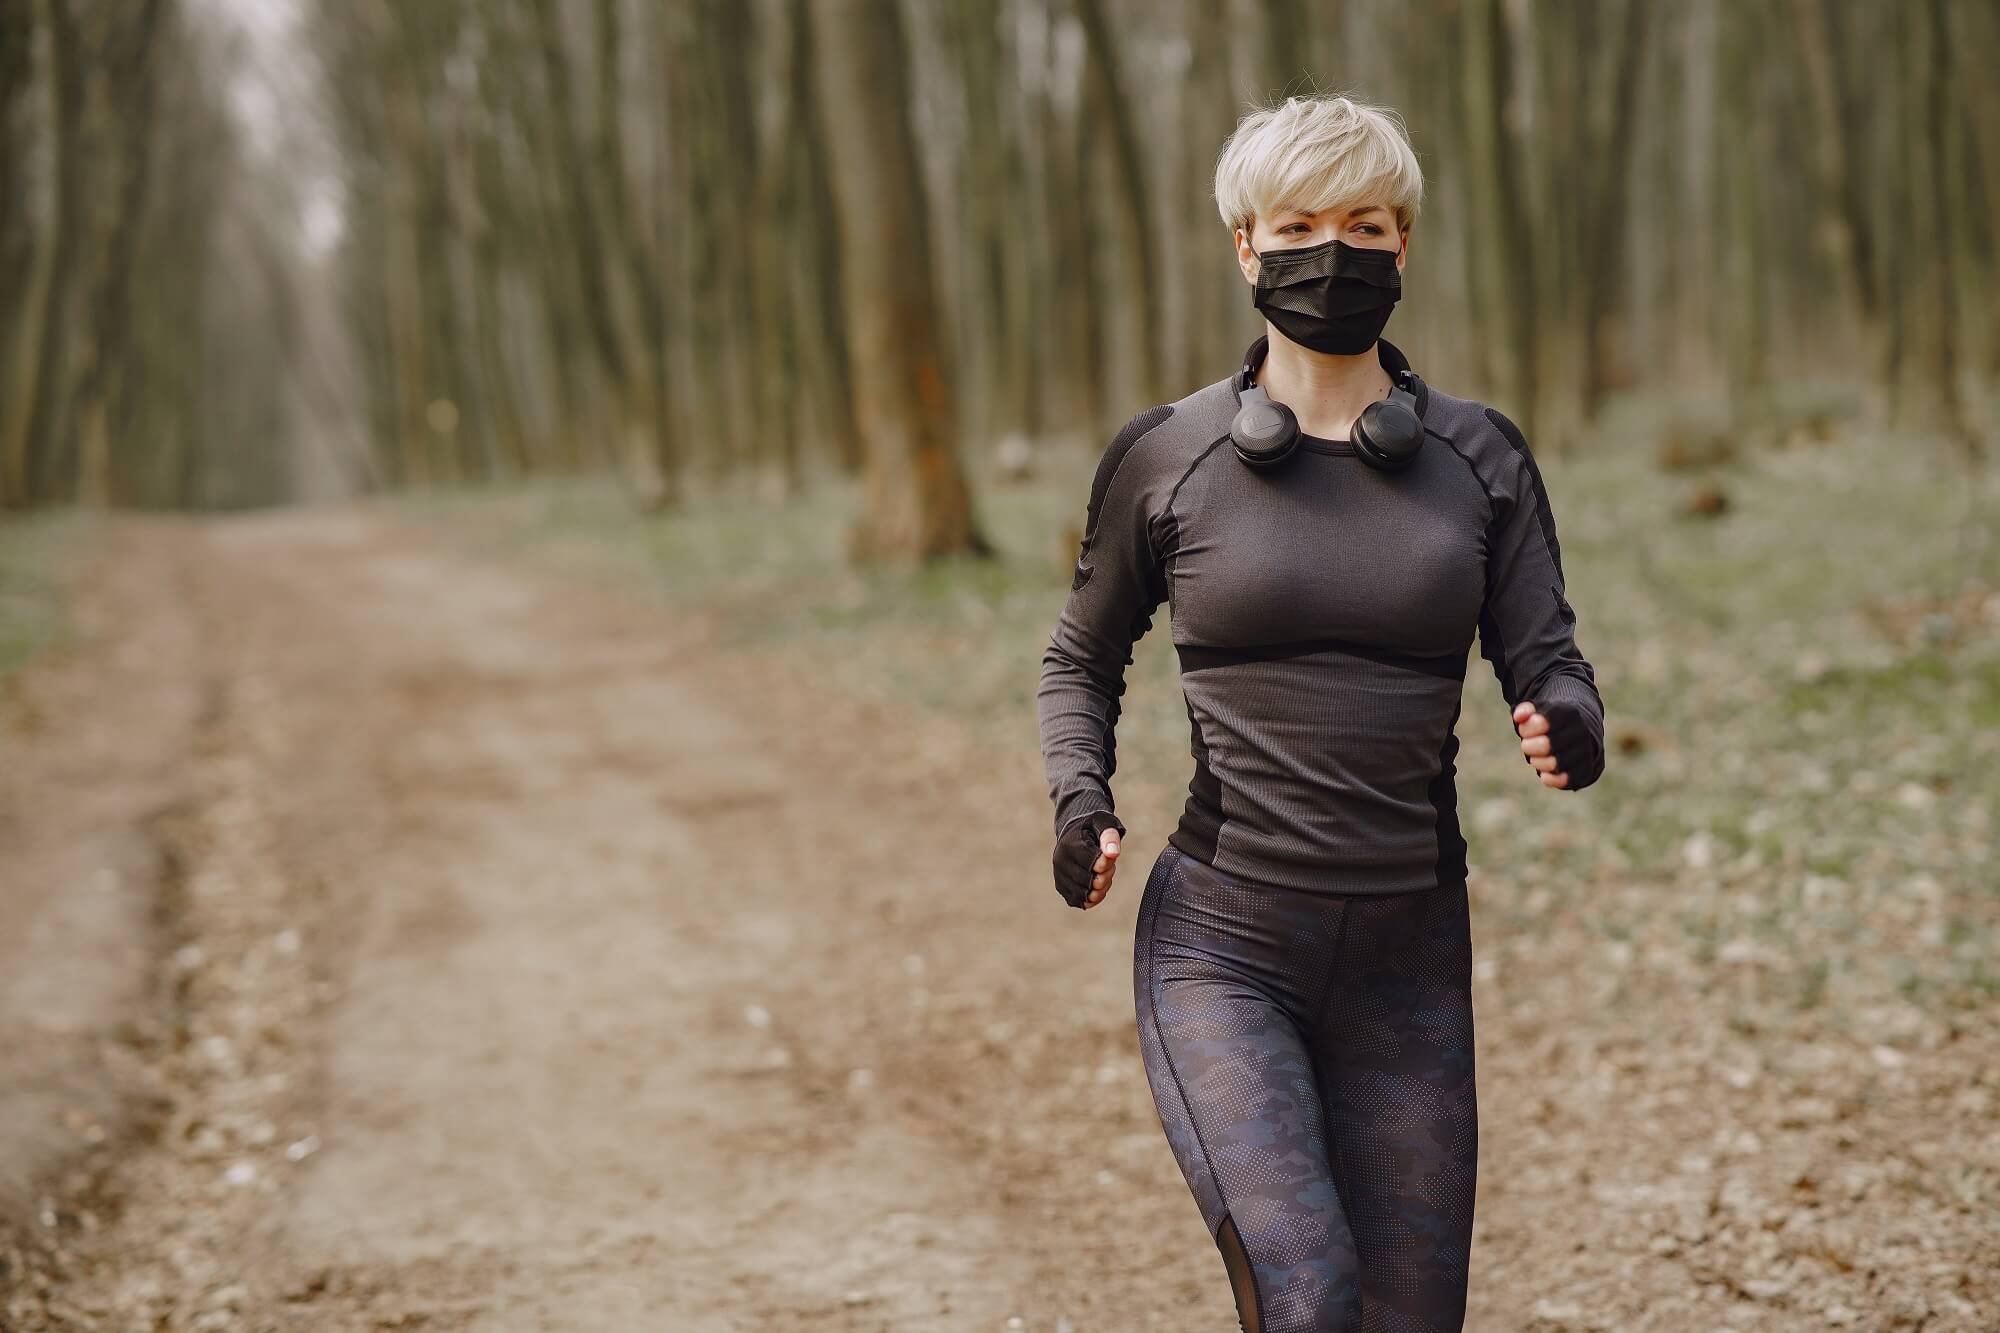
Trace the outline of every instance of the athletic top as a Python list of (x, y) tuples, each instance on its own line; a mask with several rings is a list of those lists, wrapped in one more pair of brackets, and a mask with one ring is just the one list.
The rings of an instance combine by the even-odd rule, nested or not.
[[(1172, 845), (1240, 881), (1338, 894), (1388, 894), (1464, 882), (1467, 854), (1456, 813), (1455, 731), (1474, 632), (1510, 707), (1527, 698), (1551, 718), (1554, 752), (1577, 791), (1594, 781), (1603, 765), (1603, 706), (1591, 666), (1576, 646), (1553, 515), (1536, 461), (1517, 427), (1496, 409), (1414, 383), (1426, 439), (1414, 462), (1397, 473), (1370, 468), (1347, 442), (1304, 436), (1285, 466), (1256, 471), (1236, 457), (1228, 429), (1267, 340), (1260, 337), (1236, 374), (1132, 417), (1111, 442), (1097, 466), (1071, 590), (1043, 657), (1037, 697), (1041, 741), (1059, 838), (1092, 813), (1114, 814), (1115, 729), (1133, 649), (1162, 601), (1169, 603), (1196, 768)], [(1409, 364), (1397, 347), (1378, 339), (1379, 357), (1392, 378)]]

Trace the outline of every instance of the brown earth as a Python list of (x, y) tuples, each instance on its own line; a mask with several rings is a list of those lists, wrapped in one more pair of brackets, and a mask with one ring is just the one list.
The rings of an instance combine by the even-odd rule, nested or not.
[[(204, 521), (120, 520), (83, 586), (79, 648), (36, 665), (5, 704), (3, 1021), (40, 1034), (6, 1048), (0, 1111), (0, 1324), (11, 1330), (1217, 1330), (1234, 1327), (1221, 1268), (1154, 1121), (1132, 1034), (1129, 952), (1138, 885), (1160, 843), (1136, 833), (1110, 909), (1079, 917), (1049, 889), (1038, 755), (985, 753), (951, 717), (883, 707), (813, 686), (814, 663), (715, 645), (712, 624), (602, 581), (474, 556), (450, 534), (365, 506)], [(1585, 932), (1516, 931), (1520, 890), (1475, 883), (1483, 1153), (1471, 1329), (1990, 1329), (2000, 1317), (1994, 1133), (2000, 1077), (1992, 1022), (1920, 1016), (1908, 1039), (1730, 1032), (1694, 1008), (1633, 1021), (1599, 1012), (1633, 952)]]

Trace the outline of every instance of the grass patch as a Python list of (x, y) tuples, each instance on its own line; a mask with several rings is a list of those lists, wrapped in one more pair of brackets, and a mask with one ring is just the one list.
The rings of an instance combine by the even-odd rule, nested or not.
[[(1753, 943), (1780, 949), (1795, 961), (1777, 990), (1786, 1006), (1835, 1014), (1851, 997), (1933, 987), (1960, 997), (1985, 995), (1992, 973), (1968, 943), (1945, 968), (1918, 961), (1951, 916), (1954, 938), (1977, 939), (2000, 926), (1989, 826), (1971, 811), (2000, 809), (2000, 618), (1978, 619), (1947, 643), (1911, 647), (1885, 630), (1881, 604), (2000, 585), (2000, 543), (1966, 544), (1967, 481), (1941, 449), (1849, 434), (1792, 449), (1745, 448), (1714, 473), (1731, 501), (1719, 519), (1689, 519), (1681, 504), (1692, 477), (1655, 471), (1649, 450), (1621, 446), (1544, 463), (1582, 648), (1599, 670), (1615, 749), (1605, 780), (1583, 799), (1544, 792), (1521, 765), (1505, 703), (1486, 663), (1472, 657), (1461, 721), (1460, 811), (1491, 912), (1528, 937), (1577, 928), (1680, 953), (1694, 969), (1735, 968)], [(799, 655), (830, 683), (901, 707), (949, 712), (1002, 752), (1033, 751), (1039, 660), (1064, 600), (1095, 454), (1048, 449), (1031, 481), (978, 486), (980, 519), (997, 555), (943, 560), (915, 570), (848, 567), (841, 552), (861, 499), (854, 484), (837, 479), (790, 503), (723, 494), (668, 515), (639, 515), (613, 483), (595, 480), (419, 495), (401, 501), (418, 513), (468, 509), (499, 522), (478, 525), (496, 545), (523, 550), (581, 549), (612, 558), (666, 598), (715, 614), (729, 643)], [(1119, 798), (1150, 826), (1175, 818), (1192, 761), (1165, 606), (1130, 668), (1119, 733)], [(1942, 898), (1911, 898), (1918, 883), (1943, 885)]]
[(66, 575), (80, 547), (80, 537), (90, 521), (81, 511), (58, 510), (23, 514), (0, 514), (0, 678), (11, 674), (60, 641), (65, 628)]

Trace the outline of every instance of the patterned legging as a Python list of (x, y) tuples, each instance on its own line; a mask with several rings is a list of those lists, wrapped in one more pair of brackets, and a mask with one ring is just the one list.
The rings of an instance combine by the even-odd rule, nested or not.
[(1135, 946), (1135, 998), (1145, 1067), (1166, 1136), (1223, 1257), (1245, 1333), (1453, 1333), (1463, 1327), (1474, 1201), (1477, 1145), (1468, 901), (1464, 883), (1381, 897), (1327, 895), (1235, 884), (1170, 844), (1151, 869), (1139, 914)]

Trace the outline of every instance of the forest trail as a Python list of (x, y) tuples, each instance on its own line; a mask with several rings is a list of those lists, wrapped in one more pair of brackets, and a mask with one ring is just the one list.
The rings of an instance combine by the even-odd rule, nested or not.
[[(1138, 1059), (1130, 985), (1133, 916), (1172, 801), (1172, 774), (1133, 773), (1128, 865), (1104, 910), (1074, 914), (1048, 886), (1046, 801), (1028, 708), (1018, 745), (938, 709), (834, 688), (823, 643), (887, 652), (868, 638), (729, 642), (719, 615), (665, 602), (591, 557), (528, 559), (478, 511), (425, 521), (393, 505), (368, 504), (205, 518), (107, 517), (76, 596), (78, 635), (0, 689), (0, 1018), (29, 1039), (0, 1045), (0, 1329), (7, 1333), (357, 1333), (361, 1330), (1186, 1333), (1235, 1327), (1221, 1265), (1161, 1134)], [(1680, 930), (1672, 884), (1636, 872), (1589, 887), (1635, 933), (1607, 943), (1597, 917), (1552, 904), (1544, 879), (1482, 872), (1474, 891), (1481, 1151), (1469, 1330), (1980, 1329), (1993, 1306), (1994, 1036), (1976, 1017), (1881, 1001), (1836, 1032), (1778, 988), (1749, 1008), (1741, 967), (1713, 987)], [(1648, 958), (1675, 1011), (1609, 1002)], [(24, 1278), (7, 1225), (31, 1231)]]
[[(995, 855), (976, 808), (992, 779), (941, 782), (963, 759), (901, 722), (891, 727), (704, 651), (705, 627), (642, 598), (467, 555), (405, 519), (362, 507), (126, 527), (100, 566), (123, 574), (129, 612), (192, 625), (204, 704), (181, 794), (156, 821), (175, 881), (163, 889), (176, 1031), (152, 1043), (152, 1079), (169, 1105), (155, 1145), (112, 1167), (42, 1316), (59, 1328), (877, 1329), (1054, 1327), (1036, 1264), (1053, 1246), (1034, 1214), (1062, 1200), (1023, 1192), (1004, 1152), (1017, 1110), (990, 1097), (1049, 1043), (1010, 1035), (1040, 1023), (1096, 1052), (1130, 1020), (1116, 1006), (1065, 1032), (1060, 994), (1023, 1013), (1024, 990), (991, 946), (996, 933), (1067, 925), (1053, 896), (1016, 881), (1035, 861)], [(1091, 968), (1114, 996), (1124, 977), (1083, 959), (1127, 947), (1098, 930), (1033, 950), (1028, 972)], [(1177, 1238), (1202, 1240), (1190, 1207)], [(1163, 1314), (1190, 1294), (1168, 1283)]]

